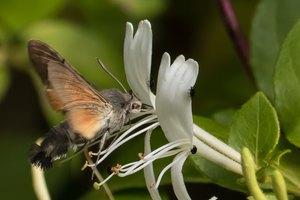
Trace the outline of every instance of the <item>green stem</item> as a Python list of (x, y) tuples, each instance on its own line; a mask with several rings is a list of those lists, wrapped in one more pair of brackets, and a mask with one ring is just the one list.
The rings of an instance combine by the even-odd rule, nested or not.
[[(93, 160), (90, 157), (88, 153), (88, 146), (86, 146), (88, 145), (84, 146), (84, 149), (83, 147), (85, 157), (90, 165), (92, 165), (91, 168), (93, 172), (96, 176), (101, 183), (104, 179), (96, 167), (97, 166), (93, 166), (94, 164)], [(110, 200), (114, 200), (114, 197), (110, 189), (107, 184), (103, 184), (103, 187), (107, 195)], [(95, 186), (98, 184), (95, 184), (93, 185), (95, 189), (100, 189)]]

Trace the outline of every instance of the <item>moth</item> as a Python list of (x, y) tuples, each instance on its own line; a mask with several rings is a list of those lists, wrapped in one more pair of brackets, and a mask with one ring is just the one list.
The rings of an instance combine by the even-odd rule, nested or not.
[(140, 112), (142, 104), (133, 94), (121, 91), (117, 89), (106, 89), (98, 91), (56, 51), (45, 43), (38, 40), (30, 40), (28, 43), (28, 49), (29, 57), (36, 71), (45, 87), (46, 93), (52, 107), (58, 111), (62, 111), (65, 115), (65, 120), (53, 128), (46, 134), (45, 138), (40, 145), (34, 143), (30, 150), (29, 158), (32, 164), (41, 168), (46, 169), (52, 167), (53, 161), (60, 158), (66, 154), (68, 149), (80, 144), (84, 144), (96, 138), (103, 136), (106, 132), (110, 134), (121, 129), (124, 124), (129, 121), (129, 113), (136, 113)]

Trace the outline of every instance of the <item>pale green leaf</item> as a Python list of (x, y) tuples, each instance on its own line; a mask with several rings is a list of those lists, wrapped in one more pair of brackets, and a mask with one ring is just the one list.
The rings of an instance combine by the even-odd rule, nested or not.
[(243, 147), (247, 147), (251, 152), (257, 165), (262, 165), (264, 160), (272, 153), (278, 142), (279, 138), (279, 124), (275, 110), (271, 104), (262, 92), (258, 92), (257, 94), (252, 97), (249, 101), (245, 103), (242, 107), (236, 114), (233, 120), (228, 141), (229, 145), (240, 151)]
[(254, 74), (259, 88), (265, 92), (266, 95), (272, 99), (274, 94), (272, 81), (274, 66), (282, 43), (288, 32), (298, 20), (300, 16), (299, 8), (300, 6), (300, 0), (262, 0), (259, 4), (253, 20), (251, 38), (251, 62), (253, 69)]
[(283, 45), (278, 59), (275, 68), (274, 78), (275, 98), (275, 103), (282, 127), (285, 134), (288, 140), (296, 146), (300, 147), (300, 85), (300, 59), (299, 55), (300, 49), (300, 20), (293, 28), (287, 37)]

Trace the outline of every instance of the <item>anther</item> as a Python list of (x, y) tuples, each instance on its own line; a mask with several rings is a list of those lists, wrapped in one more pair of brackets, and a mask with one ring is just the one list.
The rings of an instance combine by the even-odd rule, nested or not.
[(93, 153), (94, 152), (90, 151), (89, 150), (88, 155), (91, 159), (93, 157)]
[(138, 156), (141, 160), (144, 159), (144, 153), (140, 153), (142, 152), (138, 153)]
[(118, 174), (120, 169), (122, 166), (123, 165), (118, 164), (114, 167), (111, 167), (110, 171), (112, 172), (110, 173)]

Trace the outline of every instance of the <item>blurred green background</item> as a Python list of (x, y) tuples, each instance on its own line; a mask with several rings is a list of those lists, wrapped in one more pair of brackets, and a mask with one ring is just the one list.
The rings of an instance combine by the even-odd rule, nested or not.
[[(187, 58), (192, 58), (199, 62), (200, 66), (199, 78), (195, 87), (196, 92), (193, 102), (193, 110), (195, 114), (210, 117), (220, 110), (231, 108), (239, 108), (255, 91), (243, 68), (242, 64), (226, 31), (219, 11), (217, 1), (139, 0), (87, 0), (83, 1), (75, 0), (54, 0), (50, 1), (28, 0), (0, 0), (0, 154), (2, 158), (0, 169), (0, 189), (1, 199), (35, 199), (31, 183), (30, 166), (27, 157), (29, 147), (36, 139), (46, 133), (49, 128), (61, 120), (62, 116), (52, 111), (47, 103), (39, 80), (34, 73), (28, 59), (26, 46), (29, 39), (39, 39), (49, 44), (59, 52), (91, 82), (99, 89), (104, 88), (119, 87), (101, 70), (96, 61), (98, 56), (122, 82), (126, 83), (123, 66), (123, 44), (126, 21), (132, 22), (136, 30), (139, 21), (145, 19), (151, 20), (153, 34), (153, 56), (152, 61), (154, 81), (162, 54), (167, 51), (174, 60), (179, 54), (183, 54)], [(49, 189), (53, 199), (101, 199), (101, 192), (93, 190), (90, 171), (81, 172), (80, 168), (84, 161), (82, 157), (78, 157), (70, 162), (46, 172)], [(129, 178), (120, 179), (114, 178), (111, 183), (113, 190), (118, 191), (116, 199), (134, 199), (129, 191), (133, 188), (136, 200), (144, 197), (149, 198), (145, 189), (142, 172)], [(232, 2), (242, 29), (249, 39), (252, 18), (258, 1), (234, 0)], [(218, 190), (212, 189), (212, 185), (204, 186), (188, 185), (195, 189), (196, 193), (212, 190), (205, 199), (218, 194)], [(134, 142), (130, 145), (132, 153), (143, 150), (142, 144)], [(168, 195), (172, 190), (166, 178), (166, 185), (161, 187)], [(116, 154), (112, 159), (111, 165), (119, 161), (123, 157)], [(123, 152), (128, 150), (123, 146)]]

